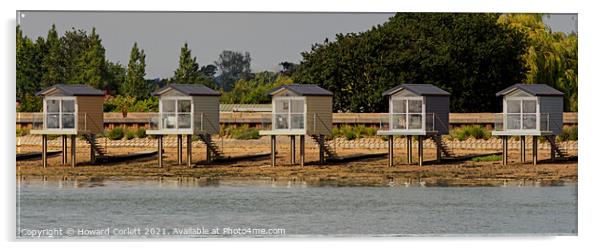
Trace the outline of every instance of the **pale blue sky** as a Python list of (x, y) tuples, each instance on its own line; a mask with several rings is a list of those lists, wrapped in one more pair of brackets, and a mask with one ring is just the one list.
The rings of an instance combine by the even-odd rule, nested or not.
[[(22, 11), (17, 17), (25, 35), (34, 38), (41, 36), (45, 37), (52, 24), (56, 24), (59, 35), (72, 27), (89, 31), (95, 26), (103, 41), (107, 59), (126, 65), (129, 58), (129, 53), (134, 42), (138, 42), (139, 46), (146, 51), (147, 78), (162, 78), (171, 77), (178, 63), (179, 51), (184, 42), (188, 42), (190, 48), (200, 65), (212, 63), (217, 59), (220, 52), (224, 50), (249, 51), (252, 55), (252, 71), (270, 70), (274, 71), (279, 69), (278, 63), (283, 61), (300, 62), (301, 52), (310, 50), (312, 44), (322, 42), (326, 38), (332, 39), (337, 33), (360, 32), (384, 22), (395, 13), (226, 13), (214, 12), (208, 13), (198, 12), (88, 12)], [(555, 31), (571, 32), (577, 30), (577, 14), (555, 14), (544, 21)]]

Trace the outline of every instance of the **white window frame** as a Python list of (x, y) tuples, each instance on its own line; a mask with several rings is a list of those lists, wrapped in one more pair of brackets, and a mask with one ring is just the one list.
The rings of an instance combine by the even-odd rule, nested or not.
[[(194, 104), (192, 96), (162, 96), (159, 101), (159, 120), (162, 130), (179, 131), (192, 132), (194, 129)], [(180, 113), (178, 110), (178, 102), (182, 100), (190, 101), (191, 105), (191, 109), (190, 113), (191, 121), (190, 128), (185, 128), (183, 129), (179, 128), (179, 120), (178, 118)], [(166, 128), (163, 123), (163, 114), (175, 114), (175, 124), (174, 128)], [(173, 100), (175, 107), (174, 112), (163, 112), (163, 100)], [(183, 115), (188, 112), (182, 112)]]
[[(395, 97), (391, 97), (389, 101), (389, 126), (390, 130), (394, 131), (398, 131), (421, 132), (426, 130), (426, 111), (425, 98), (422, 96), (399, 96)], [(406, 129), (393, 129), (394, 119), (393, 120), (394, 115), (402, 115), (405, 114), (406, 116)], [(422, 127), (421, 129), (410, 129), (409, 127), (410, 115), (417, 115), (421, 115)], [(422, 105), (422, 113), (409, 113), (409, 100), (416, 100), (421, 101)], [(406, 108), (405, 113), (398, 113), (394, 113), (394, 109), (393, 107), (394, 101), (406, 101)]]
[[(303, 96), (276, 96), (272, 98), (272, 130), (283, 131), (297, 132), (301, 133), (307, 130), (307, 99)], [(284, 100), (288, 100), (289, 106), (288, 112), (286, 113), (288, 118), (288, 129), (276, 128), (276, 116), (280, 114), (286, 114), (284, 113), (276, 113), (276, 101), (281, 101)], [(302, 114), (300, 113), (291, 113), (292, 108), (291, 101), (293, 100), (303, 100), (303, 129), (292, 129), (292, 122), (291, 115), (296, 114)]]
[[(531, 97), (505, 97), (503, 102), (504, 116), (504, 127), (506, 130), (519, 131), (540, 131), (540, 109), (539, 98), (533, 96)], [(536, 127), (533, 129), (524, 129), (523, 122), (524, 118), (523, 118), (525, 114), (531, 115), (535, 115), (536, 119)], [(520, 115), (520, 128), (516, 129), (509, 129), (507, 125), (508, 119), (508, 115)], [(523, 101), (535, 101), (536, 107), (535, 113), (523, 113)], [(520, 101), (520, 113), (508, 113), (508, 101)]]
[[(43, 104), (43, 119), (44, 129), (49, 130), (55, 130), (74, 131), (78, 131), (78, 106), (76, 97), (72, 96), (48, 96), (44, 97)], [(63, 118), (62, 105), (63, 107), (62, 101), (74, 101), (74, 113), (73, 111), (74, 118), (74, 128), (70, 128), (66, 129), (63, 128)], [(47, 116), (50, 114), (47, 110), (47, 101), (52, 101), (50, 100), (55, 100), (59, 101), (59, 112), (52, 112), (51, 114), (59, 114), (59, 128), (47, 128)], [(65, 114), (69, 114), (72, 112), (68, 112)]]

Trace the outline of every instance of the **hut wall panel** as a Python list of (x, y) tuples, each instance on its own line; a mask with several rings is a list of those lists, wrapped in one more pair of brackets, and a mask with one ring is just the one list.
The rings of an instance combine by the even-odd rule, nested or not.
[[(328, 96), (306, 96), (307, 115), (306, 119), (307, 123), (306, 122), (307, 127), (306, 129), (308, 134), (322, 134), (327, 135), (331, 134), (332, 128), (332, 97)], [(318, 115), (321, 120), (316, 120), (316, 127), (314, 131), (314, 113)]]
[(540, 112), (542, 114), (549, 114), (550, 123), (550, 127), (551, 131), (555, 134), (559, 134), (562, 132), (563, 122), (563, 98), (559, 96), (539, 96)]
[[(205, 132), (213, 134), (219, 133), (219, 96), (193, 96), (194, 114), (194, 127), (195, 133)], [(202, 131), (201, 128), (202, 116), (205, 123)], [(212, 124), (213, 126), (209, 125)]]
[[(102, 133), (104, 129), (103, 110), (104, 96), (77, 96), (76, 100), (78, 108), (78, 129), (83, 130), (84, 126), (92, 133)], [(84, 113), (85, 115), (85, 120), (84, 117)]]
[(426, 113), (435, 113), (435, 129), (441, 134), (449, 134), (449, 96), (426, 96), (426, 100), (425, 104), (426, 108)]

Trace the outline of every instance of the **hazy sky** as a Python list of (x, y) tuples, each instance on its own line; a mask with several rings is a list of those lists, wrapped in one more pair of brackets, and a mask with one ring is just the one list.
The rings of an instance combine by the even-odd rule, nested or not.
[[(217, 60), (219, 53), (224, 50), (249, 51), (252, 58), (251, 66), (253, 71), (269, 70), (274, 71), (279, 69), (278, 63), (283, 61), (300, 62), (301, 52), (310, 50), (312, 44), (322, 42), (327, 38), (332, 39), (337, 33), (360, 32), (387, 21), (394, 13), (215, 13), (206, 13), (124, 12), (40, 12), (24, 11), (17, 15), (17, 22), (21, 24), (24, 34), (34, 39), (39, 36), (46, 37), (48, 31), (54, 22), (60, 35), (72, 27), (89, 31), (95, 27), (102, 40), (108, 60), (127, 65), (131, 48), (134, 42), (138, 42), (139, 47), (146, 51), (147, 78), (164, 78), (171, 77), (177, 66), (181, 46), (186, 42), (200, 65), (210, 64)], [(571, 32), (577, 30), (577, 15), (557, 14), (543, 20), (555, 31)]]

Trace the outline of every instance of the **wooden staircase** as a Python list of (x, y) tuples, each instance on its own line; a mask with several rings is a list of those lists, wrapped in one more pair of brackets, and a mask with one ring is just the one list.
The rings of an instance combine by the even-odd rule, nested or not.
[(310, 135), (313, 140), (323, 149), (326, 154), (328, 159), (336, 159), (337, 157), (336, 152), (324, 141), (326, 140), (321, 140), (320, 136), (318, 135)]
[(439, 135), (434, 135), (436, 136), (432, 136), (431, 138), (434, 142), (436, 144), (437, 148), (440, 148), (445, 157), (452, 158), (456, 157), (456, 156), (452, 151), (443, 141), (441, 136)]
[(555, 136), (545, 136), (546, 139), (550, 144), (552, 148), (556, 153), (559, 157), (566, 158), (568, 157), (568, 153), (567, 153), (566, 149), (559, 147), (555, 140)]
[(98, 156), (105, 156), (107, 153), (105, 148), (101, 145), (100, 145), (96, 139), (96, 136), (91, 134), (84, 134), (83, 136), (90, 145), (91, 147), (95, 152)]
[(200, 134), (199, 136), (200, 138), (210, 150), (215, 158), (219, 158), (223, 156), (223, 152), (221, 151), (219, 147), (212, 139), (210, 134)]

